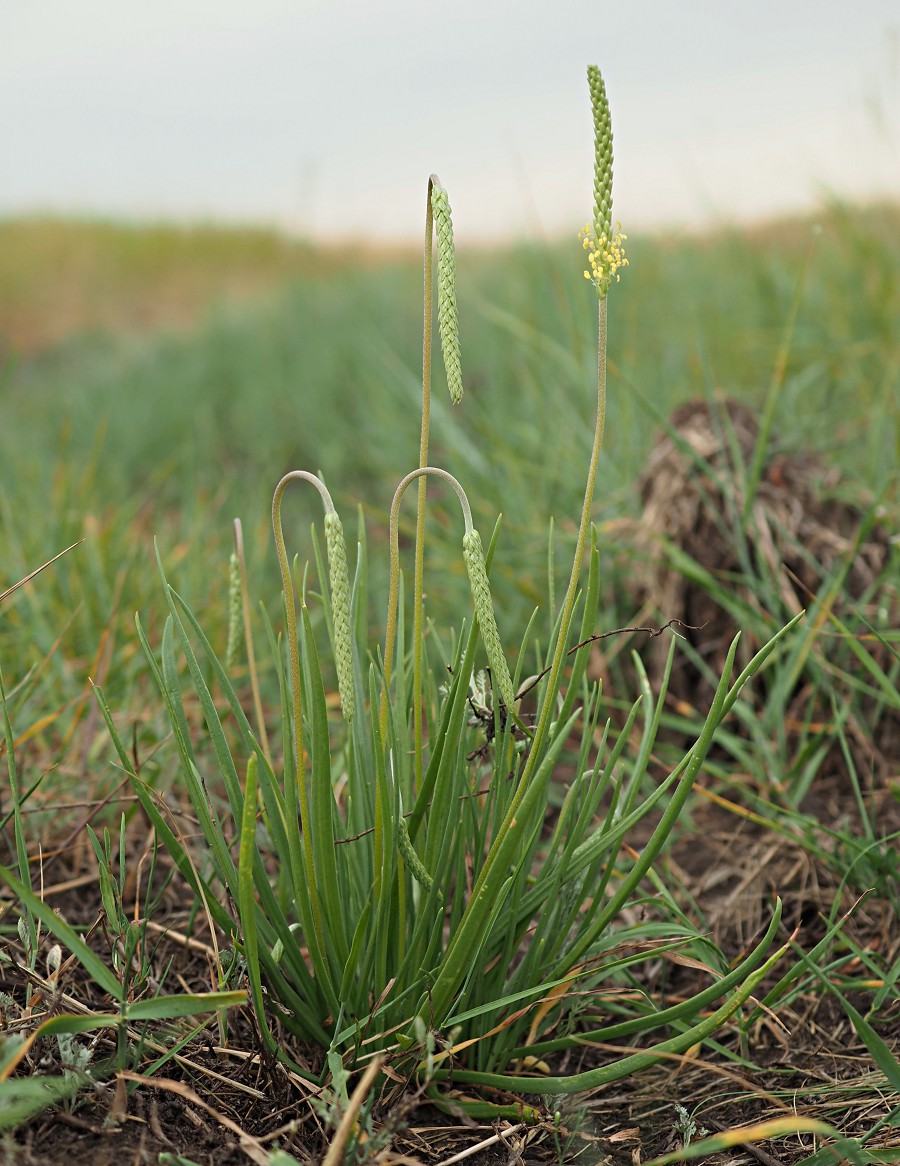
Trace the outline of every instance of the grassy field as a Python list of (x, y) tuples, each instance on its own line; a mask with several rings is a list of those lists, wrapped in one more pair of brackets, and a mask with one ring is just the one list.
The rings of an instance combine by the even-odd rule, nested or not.
[[(672, 836), (635, 909), (653, 914), (655, 895), (694, 945), (616, 982), (624, 995), (678, 1001), (693, 992), (704, 959), (723, 974), (751, 950), (777, 893), (785, 902), (781, 942), (792, 941), (792, 962), (776, 969), (724, 1029), (638, 1076), (632, 1090), (603, 1090), (513, 1121), (512, 1099), (470, 1090), (469, 1117), (489, 1128), (459, 1126), (453, 1143), (414, 1135), (423, 1101), (368, 1102), (354, 1129), (354, 1159), (393, 1130), (393, 1152), (438, 1162), (481, 1138), (490, 1140), (490, 1120), (508, 1119), (531, 1160), (640, 1161), (674, 1150), (683, 1158), (707, 1134), (722, 1163), (752, 1161), (747, 1145), (781, 1135), (774, 1162), (900, 1161), (900, 697), (896, 531), (900, 511), (900, 211), (896, 207), (830, 207), (815, 218), (752, 229), (631, 239), (629, 270), (610, 296), (609, 409), (593, 519), (598, 535), (596, 630), (689, 623), (651, 741), (628, 722), (632, 700), (660, 686), (665, 669), (657, 638), (644, 633), (599, 640), (591, 648), (586, 675), (603, 682), (601, 721), (624, 726), (623, 756), (642, 758), (641, 797), (685, 756), (685, 742), (700, 733), (730, 638), (743, 632), (742, 664), (803, 607), (808, 613), (717, 735)], [(96, 949), (126, 985), (115, 951), (113, 884), (128, 890), (130, 916), (198, 936), (205, 953), (217, 947), (187, 904), (188, 895), (163, 887), (139, 908), (131, 873), (144, 853), (148, 824), (129, 791), (125, 761), (184, 804), (171, 728), (133, 624), (137, 610), (151, 644), (159, 644), (167, 611), (153, 537), (170, 580), (224, 657), (228, 626), (232, 517), (240, 516), (246, 544), (251, 606), (281, 626), (280, 586), (270, 526), (271, 491), (286, 470), (321, 472), (351, 534), (360, 506), (368, 542), (368, 599), (356, 623), (370, 644), (383, 635), (387, 599), (387, 515), (396, 482), (418, 463), (422, 371), (421, 262), (415, 255), (319, 250), (264, 232), (11, 221), (0, 225), (0, 594), (73, 543), (78, 545), (0, 604), (0, 666), (8, 711), (0, 861), (47, 896), (83, 932), (96, 923)], [(465, 396), (458, 408), (436, 372), (431, 459), (463, 482), (484, 540), (503, 513), (490, 576), (498, 626), (522, 677), (540, 671), (572, 552), (592, 440), (597, 302), (581, 278), (582, 252), (574, 240), (530, 247), (458, 253), (458, 296)], [(35, 1129), (54, 1146), (126, 1103), (111, 1093), (117, 1070), (165, 1078), (182, 1133), (188, 1086), (257, 1140), (256, 1160), (278, 1165), (265, 1136), (288, 1121), (216, 1093), (202, 1045), (211, 1046), (215, 1020), (187, 1049), (193, 1068), (170, 1058), (158, 1063), (175, 1026), (162, 1007), (142, 1015), (167, 1023), (169, 1038), (144, 1028), (119, 1059), (96, 1052), (108, 1095), (86, 1087), (48, 1029), (41, 1047), (0, 1054), (11, 1117), (1, 1122), (9, 1161), (54, 1161), (34, 1156)], [(6, 1028), (26, 1038), (52, 1013), (104, 1005), (102, 971), (72, 974), (56, 998), (47, 920), (37, 951), (9, 908), (1, 919)], [(426, 559), (430, 659), (453, 658), (451, 629), (470, 616), (457, 506), (448, 490), (431, 485)], [(332, 1139), (341, 1114), (356, 1112), (332, 1080), (332, 1108), (313, 1110), (281, 1143), (303, 1161)], [(665, 433), (689, 466), (706, 461), (699, 485), (673, 484), (660, 518), (648, 514)], [(565, 744), (548, 793), (548, 830), (598, 738)], [(667, 423), (676, 407), (700, 399), (718, 453), (692, 454), (686, 434)], [(286, 526), (301, 561), (312, 557), (312, 497), (290, 501)], [(186, 941), (175, 964), (181, 987), (197, 994), (211, 971)], [(539, 1050), (562, 1074), (602, 1065), (605, 1051)], [(57, 1123), (17, 1082), (64, 1081)], [(279, 720), (279, 668), (261, 666), (260, 693), (269, 723)], [(90, 684), (102, 685), (128, 757), (117, 760)], [(197, 1162), (227, 1161), (216, 1142), (177, 1142)], [(69, 887), (95, 886), (103, 871), (114, 881), (83, 910)], [(755, 419), (747, 448), (726, 400), (746, 405)], [(413, 506), (402, 516), (399, 538), (412, 576)], [(332, 629), (330, 604), (311, 604), (311, 627), (323, 637)], [(597, 1027), (590, 998), (566, 1014), (566, 1024)], [(236, 1049), (256, 1051), (250, 1021), (232, 1021)], [(234, 691), (250, 713), (250, 676), (242, 664)], [(645, 844), (653, 814), (626, 840), (634, 855)], [(328, 715), (336, 717), (336, 680), (326, 664)], [(745, 502), (758, 453), (757, 508)], [(674, 522), (688, 496), (694, 525)], [(698, 1022), (686, 1014), (672, 1022), (676, 1034)], [(729, 1136), (743, 1124), (783, 1123)], [(201, 762), (212, 754), (208, 739), (196, 747)]]

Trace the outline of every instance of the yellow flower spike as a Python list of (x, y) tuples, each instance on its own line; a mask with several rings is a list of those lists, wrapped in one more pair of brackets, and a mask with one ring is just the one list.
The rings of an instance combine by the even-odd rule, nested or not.
[(619, 270), (628, 264), (622, 246), (627, 237), (621, 233), (621, 223), (617, 221), (614, 233), (611, 219), (613, 160), (613, 146), (610, 113), (604, 81), (598, 68), (590, 65), (587, 72), (594, 124), (595, 159), (594, 164), (594, 220), (578, 234), (584, 248), (589, 254), (590, 278), (595, 285), (599, 298), (604, 299), (614, 279), (619, 280)]
[(583, 275), (594, 283), (601, 298), (605, 296), (612, 282), (620, 280), (620, 269), (628, 265), (628, 260), (624, 252), (623, 242), (628, 238), (619, 229), (622, 224), (618, 223), (616, 233), (610, 238), (604, 235), (599, 240), (594, 236), (591, 228), (587, 227), (579, 232), (583, 248), (588, 251), (589, 272), (585, 271)]

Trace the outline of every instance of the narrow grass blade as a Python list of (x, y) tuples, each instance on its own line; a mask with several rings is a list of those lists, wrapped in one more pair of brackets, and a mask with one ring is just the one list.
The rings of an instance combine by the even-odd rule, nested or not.
[[(450, 1078), (457, 1084), (468, 1084), (547, 1096), (568, 1094), (596, 1088), (627, 1077), (656, 1063), (672, 1053), (680, 1054), (712, 1035), (730, 1018), (753, 993), (768, 972), (789, 949), (789, 945), (784, 945), (746, 978), (744, 982), (722, 1006), (709, 1016), (674, 1036), (647, 1049), (627, 1056), (612, 1064), (568, 1076), (554, 1077), (529, 1077), (455, 1069), (435, 1072), (435, 1080)], [(755, 959), (761, 959), (766, 951), (761, 943), (754, 952)]]
[(253, 868), (256, 851), (256, 816), (258, 785), (257, 776), (257, 758), (254, 753), (248, 760), (243, 814), (241, 819), (239, 853), (239, 909), (244, 952), (254, 1009), (260, 1033), (267, 1048), (272, 1052), (276, 1051), (277, 1045), (269, 1029), (263, 997), (259, 958), (256, 919), (257, 908), (254, 890)]
[[(14, 827), (16, 856), (19, 875), (23, 885), (31, 889), (31, 876), (21, 811), (22, 800), (19, 786), (15, 754), (15, 746), (2, 675), (0, 672), (0, 705), (3, 715), (3, 734), (5, 742)], [(36, 955), (37, 945), (37, 931), (31, 909), (23, 902), (25, 909), (24, 919), (28, 937), (29, 957), (33, 959)]]
[(10, 888), (21, 903), (46, 926), (48, 930), (64, 943), (98, 985), (114, 1000), (123, 1005), (123, 986), (107, 965), (89, 946), (68, 923), (63, 920), (52, 908), (35, 894), (6, 868), (0, 866), (0, 877)]
[(326, 936), (326, 954), (338, 980), (349, 953), (345, 905), (342, 901), (336, 863), (334, 822), (335, 806), (331, 767), (331, 749), (324, 686), (308, 609), (305, 604), (302, 608), (302, 660), (304, 671), (304, 692), (309, 728), (307, 745), (311, 762), (310, 822), (316, 878), (323, 909), (323, 924)]
[(676, 1151), (652, 1159), (643, 1166), (669, 1166), (673, 1163), (691, 1161), (745, 1145), (801, 1133), (809, 1133), (828, 1138), (840, 1140), (838, 1132), (823, 1122), (798, 1116), (770, 1120), (747, 1126), (730, 1129), (687, 1145)]
[(169, 996), (161, 996), (137, 1001), (127, 1006), (124, 1013), (125, 1019), (130, 1023), (151, 1020), (165, 1020), (209, 1013), (229, 1008), (244, 1006), (247, 1002), (247, 992), (243, 990), (200, 993), (187, 993)]

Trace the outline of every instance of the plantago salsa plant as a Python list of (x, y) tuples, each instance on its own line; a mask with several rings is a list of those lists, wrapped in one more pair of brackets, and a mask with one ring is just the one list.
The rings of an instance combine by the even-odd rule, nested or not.
[[(601, 688), (586, 675), (600, 588), (599, 550), (591, 516), (605, 423), (608, 296), (626, 264), (621, 231), (612, 224), (612, 133), (606, 90), (598, 68), (587, 70), (595, 129), (594, 214), (581, 238), (598, 304), (598, 358), (594, 434), (568, 585), (552, 626), (539, 633), (535, 616), (509, 652), (511, 630), (495, 617), (488, 572), (500, 545), (496, 529), (485, 550), (463, 486), (447, 469), (429, 464), (434, 233), (437, 237), (437, 315), (448, 385), (455, 403), (462, 395), (453, 234), (448, 194), (434, 175), (429, 179), (426, 207), (422, 429), (418, 465), (399, 484), (390, 511), (390, 580), (384, 648), (368, 643), (367, 543), (360, 523), (353, 573), (340, 519), (322, 479), (302, 469), (285, 475), (274, 492), (273, 523), (283, 586), (284, 632), (265, 626), (280, 691), (280, 743), (271, 748), (262, 723), (242, 548), (231, 571), (243, 605), (243, 640), (254, 691), (254, 729), (237, 695), (231, 669), (240, 621), (235, 611), (227, 665), (220, 660), (188, 605), (163, 576), (169, 614), (158, 649), (137, 628), (167, 711), (184, 781), (207, 849), (201, 862), (177, 832), (162, 797), (135, 773), (107, 708), (102, 704), (122, 764), (159, 838), (212, 920), (242, 957), (260, 1036), (268, 1049), (317, 1087), (374, 1064), (418, 1080), (440, 1098), (443, 1081), (544, 1096), (595, 1087), (698, 1044), (736, 1014), (781, 952), (768, 954), (781, 917), (778, 905), (759, 944), (732, 966), (683, 914), (653, 868), (720, 726), (747, 681), (776, 649), (781, 632), (732, 680), (735, 640), (705, 722), (693, 746), (660, 782), (647, 780), (669, 672), (655, 694), (645, 679), (621, 730), (604, 718)], [(462, 559), (471, 584), (473, 617), (456, 634), (441, 638), (425, 606), (426, 482), (430, 480), (456, 492), (463, 512)], [(317, 632), (321, 621), (306, 572), (289, 559), (282, 521), (283, 496), (289, 484), (312, 485), (324, 501), (326, 555), (313, 543), (325, 619), (343, 718), (332, 718)], [(708, 987), (669, 1007), (636, 990), (635, 966), (687, 950), (709, 970)], [(633, 1039), (634, 1051), (600, 1067), (566, 1077), (553, 1073), (553, 1054), (584, 1042), (620, 1042)], [(404, 491), (417, 482), (415, 558), (410, 605), (400, 569), (399, 513)], [(200, 705), (207, 734), (192, 732), (187, 707)], [(565, 774), (561, 806), (550, 809), (550, 790)], [(625, 840), (643, 822), (644, 847), (634, 851)], [(458, 1101), (480, 1114), (486, 1102)]]

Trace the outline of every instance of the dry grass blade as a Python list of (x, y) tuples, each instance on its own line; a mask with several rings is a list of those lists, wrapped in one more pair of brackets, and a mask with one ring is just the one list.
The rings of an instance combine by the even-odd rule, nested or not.
[(201, 1109), (212, 1117), (221, 1125), (237, 1136), (240, 1149), (258, 1166), (269, 1166), (269, 1155), (260, 1142), (229, 1118), (204, 1101), (189, 1087), (180, 1082), (161, 1078), (147, 1078), (138, 1073), (124, 1071), (118, 1074), (118, 1079), (132, 1082), (177, 1095)]
[(354, 1123), (360, 1110), (382, 1067), (383, 1058), (376, 1056), (366, 1068), (351, 1096), (331, 1144), (321, 1166), (341, 1166), (344, 1160), (344, 1151)]
[[(738, 1147), (748, 1151), (751, 1144), (773, 1138), (799, 1133), (810, 1133), (829, 1138), (837, 1136), (834, 1130), (826, 1124), (813, 1119), (792, 1117), (781, 1118), (723, 1131), (701, 1141), (694, 1142), (675, 1152), (652, 1159), (644, 1166), (667, 1166), (667, 1164), (703, 1158), (723, 1150)], [(778, 1160), (766, 1155), (767, 1166)], [(760, 1161), (758, 1148), (754, 1145), (755, 1157)]]
[(506, 1145), (506, 1139), (517, 1134), (526, 1128), (525, 1123), (521, 1123), (500, 1131), (468, 1148), (441, 1161), (437, 1166), (448, 1166), (460, 1162), (496, 1145)]
[(4, 601), (18, 589), (32, 580), (43, 571), (59, 559), (84, 541), (84, 539), (79, 539), (36, 569), (2, 593), (0, 593), (0, 602)]

